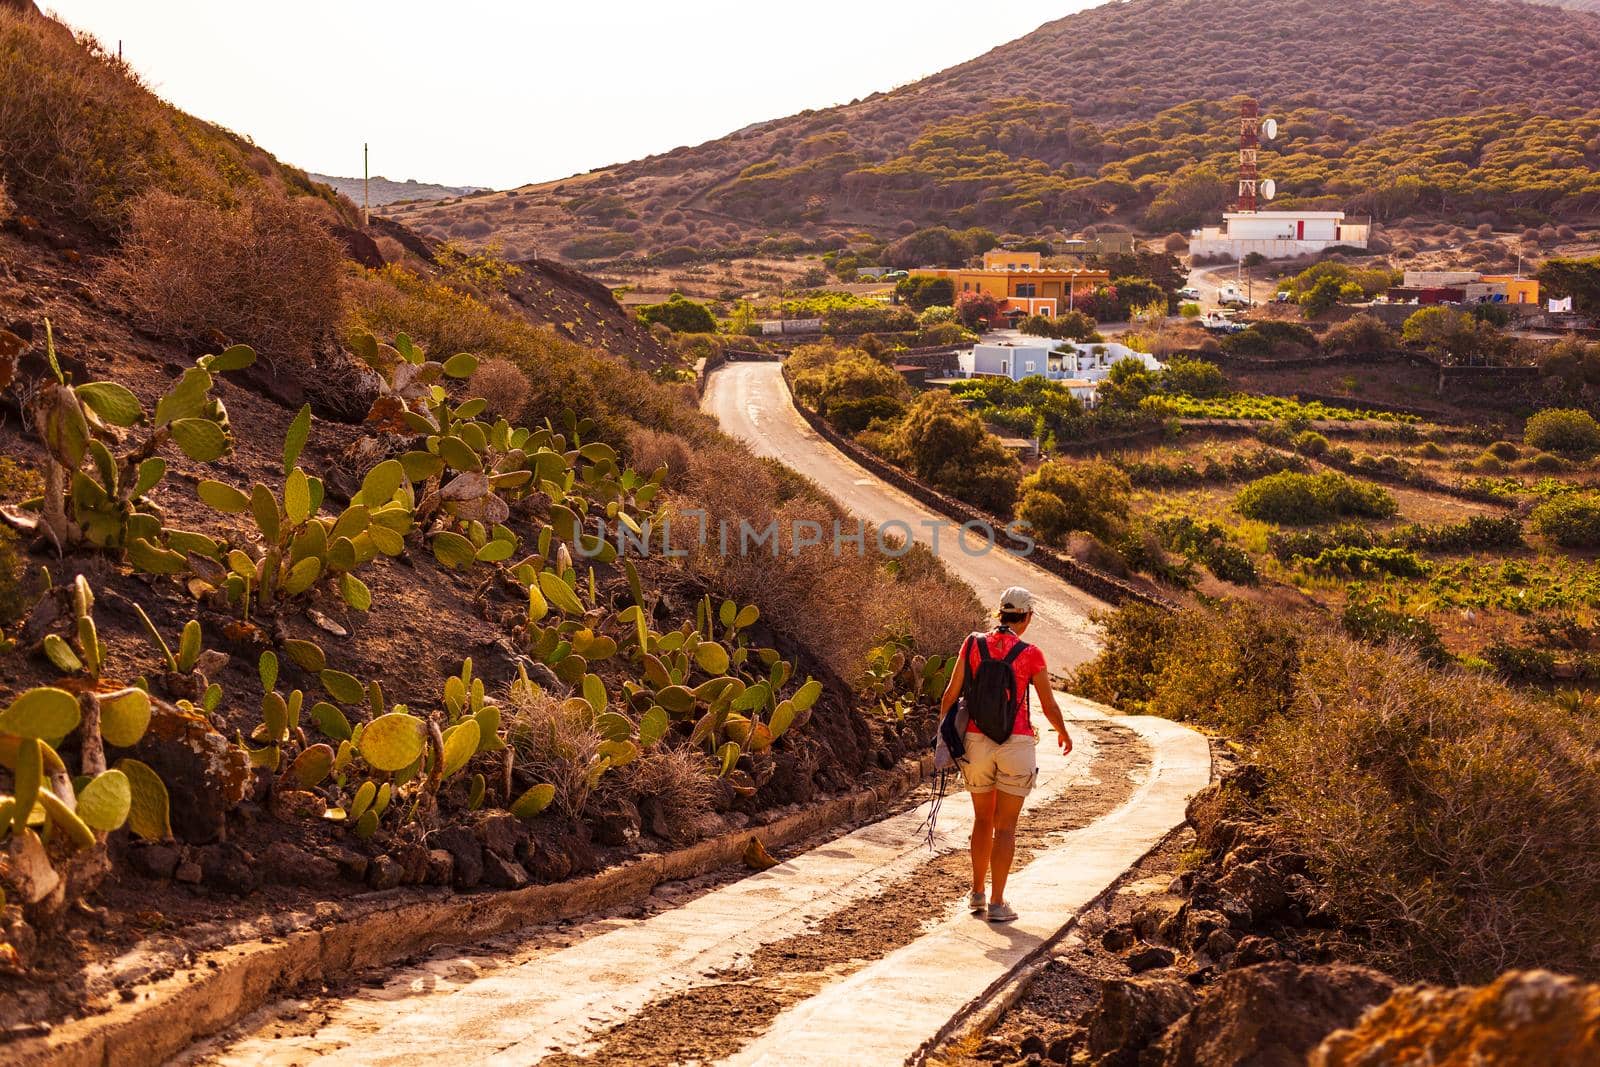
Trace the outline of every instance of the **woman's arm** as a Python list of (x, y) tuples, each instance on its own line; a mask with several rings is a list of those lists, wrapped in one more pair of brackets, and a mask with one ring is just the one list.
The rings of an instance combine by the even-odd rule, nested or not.
[(1072, 742), (1066, 728), (1062, 713), (1056, 701), (1047, 668), (1042, 668), (1032, 677), (1032, 684), (1039, 697), (1042, 712), (1058, 735), (1058, 741), (1063, 753), (1070, 753), (1072, 749)]
[(969, 637), (962, 645), (956, 663), (941, 699), (940, 714), (941, 719), (947, 715), (959, 697), (964, 683), (964, 673), (967, 651), (971, 638)]

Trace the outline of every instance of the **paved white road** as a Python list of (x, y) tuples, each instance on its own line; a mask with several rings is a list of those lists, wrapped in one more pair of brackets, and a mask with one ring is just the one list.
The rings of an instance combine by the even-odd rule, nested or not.
[[(757, 454), (774, 457), (813, 480), (855, 515), (878, 526), (893, 521), (909, 524), (916, 539), (934, 548), (953, 570), (972, 585), (985, 604), (993, 605), (1004, 588), (1020, 584), (1034, 592), (1038, 601), (1037, 618), (1027, 637), (1043, 649), (1052, 670), (1065, 671), (1094, 657), (1100, 644), (1098, 629), (1089, 616), (1112, 609), (1109, 605), (1020, 557), (998, 548), (979, 554), (987, 545), (971, 537), (964, 548), (957, 543), (952, 523), (909, 496), (884, 483), (819, 437), (795, 410), (778, 364), (767, 362), (735, 362), (718, 369), (709, 380), (702, 407), (717, 418), (725, 432), (745, 440)], [(938, 545), (934, 544), (935, 524), (944, 523)]]

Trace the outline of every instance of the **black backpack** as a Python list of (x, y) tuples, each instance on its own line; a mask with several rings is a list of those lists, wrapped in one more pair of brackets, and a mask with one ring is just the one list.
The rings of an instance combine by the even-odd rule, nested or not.
[(1002, 658), (996, 658), (991, 654), (986, 634), (977, 634), (972, 638), (980, 654), (979, 667), (964, 680), (961, 697), (971, 721), (990, 739), (1000, 745), (1012, 735), (1020, 696), (1013, 666), (1018, 657), (1031, 646), (1019, 640)]

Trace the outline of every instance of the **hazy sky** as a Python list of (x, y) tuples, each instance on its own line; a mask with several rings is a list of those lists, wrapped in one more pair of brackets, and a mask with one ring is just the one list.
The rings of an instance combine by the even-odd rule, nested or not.
[(748, 124), (892, 88), (970, 58), (1098, 0), (1057, 0), (1045, 6), (1020, 0), (819, 0), (781, 5), (761, 0), (616, 0), (612, 2), (288, 0), (252, 4), (228, 0), (38, 0), (64, 20), (117, 48), (159, 94), (190, 112), (243, 133), (287, 161), (316, 172), (360, 176), (362, 141), (371, 142), (373, 175), (500, 187), (554, 178), (718, 137)]

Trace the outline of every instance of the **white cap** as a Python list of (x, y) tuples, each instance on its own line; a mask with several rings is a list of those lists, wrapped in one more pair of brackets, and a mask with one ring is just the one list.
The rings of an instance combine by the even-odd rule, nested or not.
[(1032, 613), (1034, 605), (1034, 598), (1032, 593), (1025, 588), (1019, 586), (1007, 588), (1001, 595), (999, 609), (1003, 612)]

